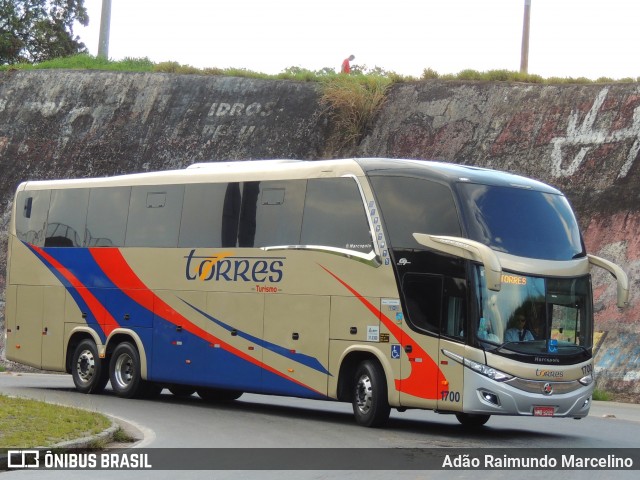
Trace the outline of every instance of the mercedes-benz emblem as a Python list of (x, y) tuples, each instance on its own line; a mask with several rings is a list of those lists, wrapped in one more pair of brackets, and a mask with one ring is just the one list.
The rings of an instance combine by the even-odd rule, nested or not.
[(552, 395), (553, 391), (553, 387), (551, 383), (545, 383), (542, 389), (544, 395)]

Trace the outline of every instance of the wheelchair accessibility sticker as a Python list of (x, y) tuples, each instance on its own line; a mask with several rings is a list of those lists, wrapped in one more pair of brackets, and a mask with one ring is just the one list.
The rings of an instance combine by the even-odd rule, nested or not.
[(391, 358), (394, 359), (400, 359), (401, 355), (401, 346), (398, 344), (392, 344), (391, 347)]

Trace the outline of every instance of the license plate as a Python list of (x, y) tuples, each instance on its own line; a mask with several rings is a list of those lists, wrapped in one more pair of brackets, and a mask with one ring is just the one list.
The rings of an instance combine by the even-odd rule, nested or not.
[(544, 406), (534, 406), (534, 411), (533, 409), (534, 416), (552, 417), (554, 415), (554, 411), (555, 411), (554, 407)]

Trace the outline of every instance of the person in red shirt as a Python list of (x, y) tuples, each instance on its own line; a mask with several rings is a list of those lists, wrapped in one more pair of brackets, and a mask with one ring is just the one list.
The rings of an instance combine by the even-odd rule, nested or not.
[(341, 73), (348, 74), (349, 74), (351, 70), (350, 66), (350, 62), (354, 60), (356, 56), (352, 55), (351, 55), (342, 62)]

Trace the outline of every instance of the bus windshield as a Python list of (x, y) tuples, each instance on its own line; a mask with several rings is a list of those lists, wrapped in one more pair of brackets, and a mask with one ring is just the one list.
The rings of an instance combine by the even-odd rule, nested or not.
[(568, 202), (563, 195), (520, 188), (461, 183), (458, 186), (466, 219), (469, 238), (480, 242), (498, 251), (524, 257), (551, 260), (568, 260), (585, 255), (578, 225)]
[(476, 285), (479, 304), (479, 316), (477, 324), (477, 338), (482, 342), (500, 346), (519, 353), (542, 354), (574, 354), (581, 350), (589, 350), (592, 346), (592, 319), (590, 278), (586, 276), (577, 278), (545, 278), (519, 275), (506, 272), (502, 274), (502, 286), (499, 292), (489, 290), (486, 286), (483, 267), (476, 266)]

